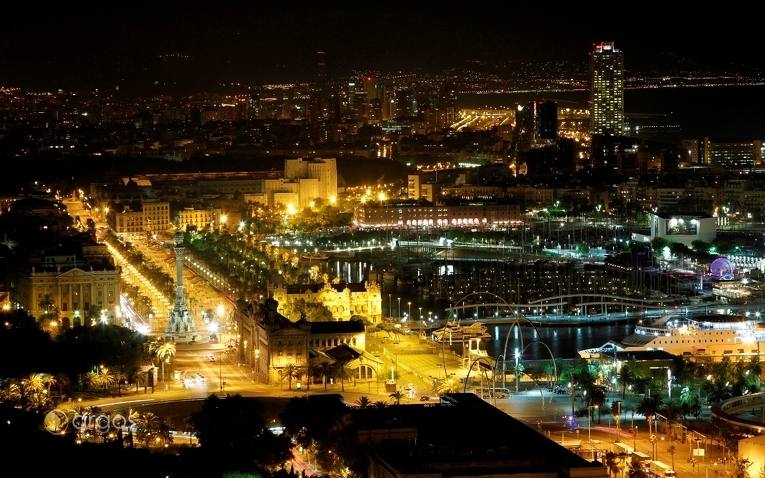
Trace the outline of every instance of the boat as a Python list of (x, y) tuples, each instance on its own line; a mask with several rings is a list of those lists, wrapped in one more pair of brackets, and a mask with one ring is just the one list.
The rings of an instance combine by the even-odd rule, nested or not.
[(683, 356), (700, 355), (715, 358), (749, 356), (760, 353), (759, 342), (765, 342), (765, 323), (760, 322), (758, 317), (746, 315), (738, 315), (717, 314), (699, 316), (667, 315), (645, 324), (636, 325), (634, 332), (620, 342), (610, 341), (602, 346), (578, 351), (582, 358), (595, 358), (605, 355), (613, 355), (618, 352), (664, 351), (674, 355)]
[(433, 340), (438, 343), (461, 343), (468, 342), (472, 339), (487, 339), (492, 337), (487, 331), (487, 328), (481, 323), (476, 322), (472, 324), (464, 326), (457, 323), (450, 323), (443, 327), (432, 332)]
[(301, 258), (308, 260), (324, 261), (329, 259), (329, 256), (324, 254), (318, 253), (303, 253), (305, 254), (301, 254)]

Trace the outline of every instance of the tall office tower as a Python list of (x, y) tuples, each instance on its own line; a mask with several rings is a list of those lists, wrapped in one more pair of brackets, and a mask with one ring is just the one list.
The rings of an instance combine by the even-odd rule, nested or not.
[(623, 62), (623, 55), (621, 51), (615, 48), (613, 42), (604, 42), (595, 46), (591, 56), (591, 95), (590, 99), (591, 117), (591, 134), (606, 134), (622, 136), (624, 127)]
[(544, 140), (557, 139), (558, 134), (557, 106), (556, 102), (548, 100), (544, 100), (536, 103), (536, 125), (538, 138)]
[(396, 105), (396, 93), (394, 85), (390, 84), (386, 84), (383, 88), (382, 116), (382, 120), (389, 120), (397, 116)]
[(448, 125), (455, 123), (458, 115), (457, 86), (456, 82), (446, 82), (441, 85), (438, 100), (438, 110), (445, 113), (444, 122)]
[(366, 92), (368, 100), (372, 101), (373, 100), (379, 98), (378, 85), (376, 79), (370, 76), (368, 76), (362, 79), (364, 93)]
[(317, 88), (322, 94), (326, 94), (326, 80), (325, 57), (325, 52), (320, 51), (317, 52), (318, 62), (318, 71)]

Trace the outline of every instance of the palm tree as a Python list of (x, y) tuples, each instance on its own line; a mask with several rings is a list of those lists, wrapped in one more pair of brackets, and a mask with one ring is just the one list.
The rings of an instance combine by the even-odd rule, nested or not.
[(598, 424), (600, 424), (601, 416), (601, 412), (606, 399), (606, 394), (605, 390), (601, 387), (594, 387), (589, 395), (589, 405), (596, 406), (598, 413)]
[(660, 407), (661, 409), (662, 402), (661, 398), (656, 396), (650, 397), (645, 397), (641, 400), (636, 408), (636, 412), (641, 415), (642, 415), (648, 419), (653, 419), (653, 417), (657, 412)]
[(54, 378), (55, 382), (54, 382), (57, 387), (58, 393), (62, 398), (68, 392), (71, 386), (71, 381), (69, 377), (66, 373), (58, 373)]
[(454, 378), (451, 377), (447, 379), (434, 384), (433, 393), (439, 396), (442, 396), (449, 393), (459, 393), (459, 385)]
[(117, 369), (113, 371), (113, 373), (114, 379), (118, 387), (118, 396), (121, 396), (121, 383), (122, 381), (127, 379), (127, 376), (123, 371), (122, 367), (118, 367)]
[(368, 397), (364, 396), (361, 396), (360, 398), (355, 401), (356, 405), (361, 409), (365, 409), (370, 407), (371, 406), (371, 402)]
[(288, 389), (291, 390), (292, 378), (299, 378), (300, 374), (300, 371), (298, 366), (294, 364), (287, 364), (279, 371), (279, 375), (282, 381), (286, 378), (288, 381)]
[(607, 452), (605, 458), (605, 464), (609, 472), (609, 475), (618, 475), (619, 471), (623, 468), (625, 460), (623, 455), (621, 456), (618, 454), (611, 452)]
[(319, 363), (315, 360), (310, 360), (302, 366), (303, 373), (306, 377), (306, 389), (310, 391), (310, 383), (312, 378), (321, 373), (321, 367)]
[(162, 370), (163, 384), (165, 381), (165, 374), (164, 367), (165, 361), (174, 356), (176, 352), (176, 347), (175, 343), (169, 340), (155, 341), (155, 342), (159, 342), (154, 346), (154, 353), (160, 361), (162, 365)]
[(333, 365), (329, 362), (320, 362), (318, 365), (318, 369), (320, 374), (323, 378), (324, 384), (324, 390), (327, 391), (327, 384), (329, 379), (333, 372)]
[(384, 401), (377, 401), (373, 403), (374, 408), (380, 409), (385, 408), (388, 406), (388, 403)]
[(628, 478), (649, 478), (648, 474), (645, 470), (642, 463), (638, 461), (632, 461), (629, 465), (628, 474), (627, 472)]
[(404, 394), (400, 391), (395, 391), (389, 395), (389, 398), (393, 401), (395, 405), (400, 405), (401, 399), (404, 398)]
[(705, 390), (707, 397), (707, 403), (710, 404), (716, 403), (729, 398), (733, 397), (733, 392), (729, 382), (722, 382), (724, 381), (719, 379), (713, 382), (708, 382), (704, 384), (703, 389)]
[(635, 386), (637, 382), (645, 377), (644, 370), (633, 360), (624, 363), (621, 368), (617, 379), (622, 388), (622, 399), (625, 399), (626, 395), (626, 391), (629, 386)]
[(147, 448), (160, 427), (160, 418), (156, 415), (150, 412), (142, 414), (138, 423), (137, 434), (138, 441), (144, 444)]
[(52, 294), (44, 294), (38, 303), (38, 307), (43, 310), (47, 313), (53, 309), (55, 305), (55, 300)]
[(94, 389), (100, 388), (106, 391), (107, 387), (113, 385), (115, 381), (114, 373), (107, 367), (101, 366), (97, 372), (89, 372), (86, 376), (86, 382), (88, 387)]
[(344, 382), (345, 378), (349, 378), (353, 376), (353, 371), (347, 366), (347, 362), (343, 362), (337, 361), (333, 366), (333, 376), (341, 378), (341, 391), (345, 392), (344, 391)]
[(759, 354), (750, 357), (746, 362), (745, 369), (748, 375), (753, 377), (755, 379), (758, 389), (760, 386), (762, 370)]

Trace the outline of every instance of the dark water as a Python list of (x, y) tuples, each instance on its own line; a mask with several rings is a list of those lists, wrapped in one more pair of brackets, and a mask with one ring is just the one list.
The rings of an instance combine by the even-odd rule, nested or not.
[[(719, 87), (674, 88), (625, 90), (625, 112), (629, 120), (630, 114), (669, 114), (668, 122), (679, 125), (680, 129), (673, 132), (681, 139), (701, 138), (705, 136), (735, 138), (765, 138), (765, 111), (760, 106), (765, 104), (765, 86), (723, 86)], [(587, 108), (589, 93), (585, 91), (567, 92), (488, 94), (464, 94), (459, 97), (460, 108), (467, 108), (511, 106), (517, 103), (543, 99), (557, 100), (559, 108)]]
[[(611, 340), (621, 340), (634, 330), (634, 324), (618, 323), (620, 324), (611, 323), (599, 325), (564, 327), (540, 327), (536, 329), (539, 335), (538, 339), (549, 347), (556, 358), (572, 358), (579, 357), (578, 350), (600, 346)], [(485, 348), (490, 356), (496, 357), (504, 353), (505, 343), (510, 330), (510, 335), (507, 341), (507, 357), (513, 356), (516, 347), (520, 349), (521, 343), (517, 327), (511, 330), (511, 326), (491, 326), (487, 321), (488, 332), (492, 334), (492, 338), (482, 342), (482, 348)], [(529, 345), (534, 339), (534, 330), (530, 327), (522, 327), (523, 341), (524, 346), (528, 346), (523, 354), (523, 359), (549, 359), (550, 355), (546, 348), (539, 344)]]
[[(539, 339), (551, 349), (556, 358), (578, 358), (578, 350), (600, 346), (612, 339), (619, 340), (630, 334), (635, 326), (631, 324), (610, 322), (591, 326), (537, 327)], [(421, 317), (425, 322), (433, 327), (446, 316), (445, 309), (450, 303), (421, 295), (418, 289), (410, 285), (397, 285), (392, 282), (382, 282), (382, 310), (384, 316), (397, 317), (410, 316), (417, 323)], [(335, 261), (322, 262), (321, 269), (350, 283), (362, 282), (367, 279), (370, 271), (376, 270), (372, 264), (362, 261)], [(487, 350), (488, 354), (495, 357), (503, 353), (506, 339), (511, 326), (507, 325), (492, 326), (489, 318), (485, 323), (492, 337), (482, 342), (481, 347)], [(549, 354), (543, 346), (536, 344), (528, 347), (523, 355), (524, 359), (549, 359)], [(510, 356), (516, 347), (520, 347), (520, 340), (517, 327), (510, 335), (507, 347)], [(524, 345), (531, 343), (535, 337), (532, 327), (524, 326), (522, 330)], [(453, 344), (450, 348), (461, 354), (461, 346)]]

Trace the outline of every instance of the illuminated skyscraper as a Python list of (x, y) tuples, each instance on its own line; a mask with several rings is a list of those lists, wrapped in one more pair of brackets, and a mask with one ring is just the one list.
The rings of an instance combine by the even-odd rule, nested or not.
[(590, 101), (592, 134), (601, 134), (622, 135), (624, 126), (623, 63), (623, 55), (621, 51), (615, 48), (613, 42), (605, 42), (595, 45), (591, 56), (591, 94)]

